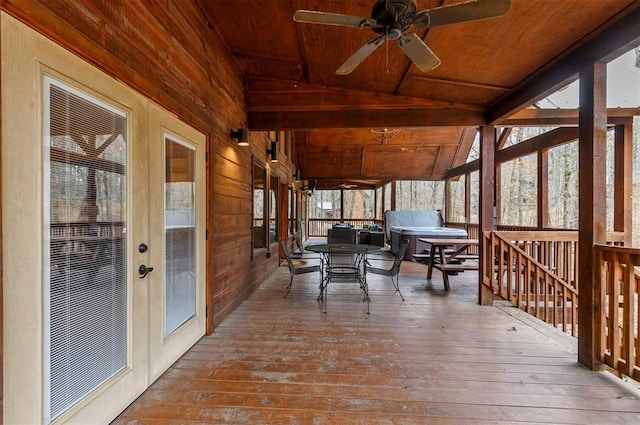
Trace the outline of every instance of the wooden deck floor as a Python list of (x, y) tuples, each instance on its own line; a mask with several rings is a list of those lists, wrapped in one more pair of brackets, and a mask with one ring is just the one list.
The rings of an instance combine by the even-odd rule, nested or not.
[(369, 316), (355, 283), (338, 283), (330, 289), (327, 315), (316, 300), (318, 279), (316, 274), (296, 276), (289, 298), (282, 298), (290, 274), (283, 266), (208, 337), (203, 338), (117, 419), (114, 424), (169, 423), (246, 424), (580, 424), (640, 424), (640, 402), (637, 390), (604, 372), (592, 372), (576, 364), (575, 342), (569, 341), (510, 307), (476, 305), (477, 275), (474, 271), (451, 277), (452, 292), (446, 294), (439, 274), (429, 283), (425, 281), (426, 265), (404, 262), (400, 275), (405, 302), (394, 292), (388, 277), (370, 276), (371, 312)]

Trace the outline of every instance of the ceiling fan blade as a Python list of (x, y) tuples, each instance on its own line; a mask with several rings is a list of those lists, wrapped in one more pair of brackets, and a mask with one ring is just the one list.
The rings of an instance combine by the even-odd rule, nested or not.
[(414, 20), (413, 24), (419, 27), (433, 27), (469, 21), (489, 18), (502, 16), (507, 13), (511, 6), (512, 0), (476, 0), (430, 9), (419, 13)]
[(381, 45), (382, 45), (385, 39), (384, 35), (379, 37), (378, 37), (371, 40), (364, 45), (357, 51), (334, 72), (338, 75), (347, 75), (351, 73), (359, 64), (371, 54)]
[(316, 11), (302, 10), (297, 10), (293, 16), (294, 21), (304, 23), (320, 24), (342, 26), (362, 28), (371, 28), (377, 25), (376, 21), (372, 19), (349, 15)]
[(358, 186), (357, 184), (341, 182), (337, 186), (337, 188), (342, 189), (349, 189), (354, 188)]
[(412, 33), (403, 36), (399, 39), (398, 46), (413, 62), (422, 72), (427, 72), (439, 66), (441, 62), (440, 60), (419, 37)]

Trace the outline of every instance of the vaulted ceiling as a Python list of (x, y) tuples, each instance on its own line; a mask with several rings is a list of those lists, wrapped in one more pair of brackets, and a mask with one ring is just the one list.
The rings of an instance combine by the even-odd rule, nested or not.
[[(505, 120), (529, 104), (570, 81), (582, 67), (596, 60), (609, 59), (640, 43), (640, 2), (636, 0), (514, 0), (505, 16), (424, 29), (411, 27), (404, 34), (416, 33), (441, 61), (441, 65), (425, 74), (390, 40), (370, 55), (349, 75), (336, 75), (335, 71), (358, 49), (377, 35), (370, 29), (293, 22), (295, 10), (311, 10), (370, 17), (375, 0), (247, 0), (225, 1), (198, 0), (201, 9), (244, 75), (246, 83), (247, 124), (251, 130), (291, 130), (295, 134), (297, 163), (305, 179), (372, 182), (391, 179), (441, 179), (447, 170), (464, 162), (477, 126), (487, 124), (508, 125)], [(384, 127), (403, 128), (397, 136), (381, 141), (373, 138), (370, 129)], [(418, 11), (457, 3), (461, 0), (416, 0)]]

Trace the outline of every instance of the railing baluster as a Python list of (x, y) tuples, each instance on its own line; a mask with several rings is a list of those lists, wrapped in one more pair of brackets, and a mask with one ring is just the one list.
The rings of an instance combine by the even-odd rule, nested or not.
[(619, 270), (621, 276), (623, 303), (623, 355), (626, 362), (626, 367), (624, 373), (629, 376), (633, 376), (637, 355), (635, 352), (635, 327), (637, 326), (633, 319), (636, 317), (635, 283), (635, 270), (631, 256), (627, 253), (621, 253), (613, 255), (617, 259), (619, 255), (624, 260), (620, 262), (625, 265), (625, 270)]
[(491, 248), (495, 255), (494, 273), (496, 282), (493, 290), (503, 298), (509, 300), (519, 308), (568, 333), (575, 334), (577, 328), (575, 291), (572, 287), (572, 283), (565, 280), (569, 275), (565, 270), (572, 269), (575, 262), (573, 247), (573, 240), (577, 239), (577, 232), (552, 232), (498, 231), (486, 237), (491, 243)]
[(618, 256), (614, 254), (610, 259), (610, 269), (607, 275), (607, 285), (609, 296), (609, 325), (608, 329), (609, 335), (609, 346), (611, 350), (611, 362), (610, 366), (619, 371), (619, 361), (621, 357), (621, 347), (624, 343), (624, 334), (620, 333), (622, 322), (621, 324), (619, 315), (620, 305), (620, 264), (618, 260)]
[(636, 353), (634, 365), (634, 373), (629, 376), (637, 380), (640, 378), (640, 324), (638, 323), (640, 319), (640, 308), (638, 301), (640, 294), (640, 269), (636, 270), (636, 267), (640, 266), (640, 255), (634, 256), (633, 269), (634, 271), (629, 272), (634, 274), (634, 279), (632, 280), (632, 284), (634, 296), (634, 300), (636, 300), (633, 305), (634, 307), (634, 326), (636, 338), (635, 339), (635, 353)]
[(608, 245), (596, 245), (596, 251), (598, 255), (598, 268), (601, 281), (605, 283), (606, 298), (604, 298), (608, 303), (602, 312), (601, 325), (601, 336), (606, 331), (602, 341), (601, 353), (606, 363), (621, 374), (630, 376), (634, 379), (638, 379), (638, 353), (640, 353), (640, 345), (637, 338), (639, 314), (638, 309), (638, 287), (640, 280), (640, 273), (634, 268), (640, 263), (640, 249)]

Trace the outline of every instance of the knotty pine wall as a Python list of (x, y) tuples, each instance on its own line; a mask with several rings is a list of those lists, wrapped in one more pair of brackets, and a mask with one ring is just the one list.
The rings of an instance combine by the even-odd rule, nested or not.
[(278, 246), (272, 245), (269, 259), (265, 250), (254, 252), (252, 245), (252, 200), (251, 171), (254, 158), (286, 184), (292, 181), (294, 167), (281, 151), (277, 165), (267, 161), (267, 134), (260, 132), (251, 133), (251, 147), (238, 147), (229, 137), (230, 130), (246, 126), (244, 80), (195, 2), (188, 0), (143, 1), (139, 0), (116, 1), (110, 0), (0, 0), (0, 8), (117, 79), (132, 87), (207, 135), (209, 139), (208, 182), (208, 276), (207, 303), (209, 312), (207, 329), (209, 333), (262, 282), (264, 278), (278, 266)]

